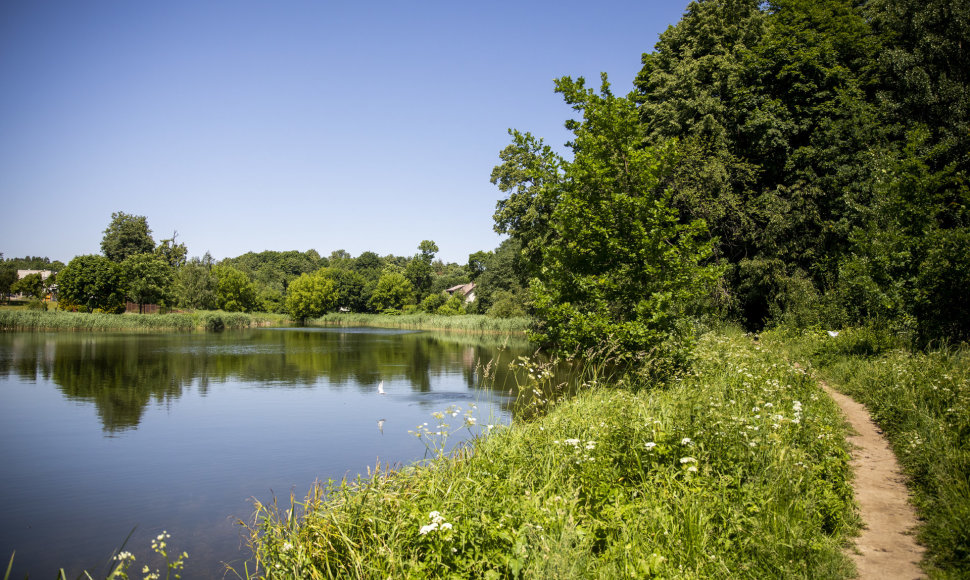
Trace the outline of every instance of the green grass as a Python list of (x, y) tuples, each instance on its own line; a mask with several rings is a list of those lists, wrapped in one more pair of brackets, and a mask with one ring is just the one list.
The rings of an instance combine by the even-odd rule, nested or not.
[(180, 313), (153, 315), (126, 314), (80, 313), (60, 311), (41, 311), (18, 309), (0, 309), (0, 330), (63, 330), (86, 331), (139, 330), (167, 330), (184, 331), (200, 329), (215, 330), (247, 328), (257, 326), (280, 325), (285, 323), (286, 319), (280, 315), (262, 314), (231, 313), (218, 311), (202, 311), (191, 313)]
[[(474, 442), (455, 453), (396, 470), (378, 467), (365, 478), (319, 485), (303, 502), (282, 506), (258, 504), (250, 532), (258, 569), (245, 575), (269, 578), (624, 578), (848, 578), (854, 570), (841, 549), (856, 525), (842, 416), (810, 376), (737, 333), (704, 336), (697, 350), (695, 371), (663, 389), (616, 389), (590, 383), (574, 398), (546, 405), (551, 411), (533, 420), (487, 429), (488, 418), (461, 418), (462, 427), (437, 427), (422, 433), (432, 451), (440, 450), (437, 430), (468, 428), (480, 434)], [(542, 391), (545, 373), (535, 373), (537, 383), (522, 386)], [(439, 423), (449, 421), (449, 414), (438, 414)]]
[(524, 333), (528, 328), (530, 322), (529, 318), (497, 318), (480, 315), (463, 315), (449, 316), (420, 313), (416, 314), (395, 315), (348, 313), (332, 313), (311, 321), (310, 324), (318, 326), (332, 326), (355, 327), (363, 326), (423, 330), (446, 330), (484, 333)]
[(909, 484), (922, 521), (919, 539), (927, 548), (926, 569), (932, 578), (970, 578), (970, 351), (966, 346), (932, 352), (913, 352), (903, 347), (904, 341), (876, 328), (843, 329), (836, 338), (821, 331), (780, 331), (763, 335), (764, 342), (787, 350), (791, 358), (811, 362), (818, 374), (836, 388), (865, 404), (874, 419), (886, 434), (899, 460), (910, 479)]

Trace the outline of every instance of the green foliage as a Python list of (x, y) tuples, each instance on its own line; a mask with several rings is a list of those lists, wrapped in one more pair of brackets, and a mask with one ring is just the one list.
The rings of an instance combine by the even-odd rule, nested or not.
[(122, 282), (127, 298), (139, 305), (152, 304), (166, 305), (171, 303), (175, 273), (169, 262), (162, 256), (155, 254), (135, 254), (127, 257), (120, 265)]
[(412, 284), (402, 273), (389, 273), (381, 276), (368, 302), (369, 308), (375, 312), (384, 312), (390, 310), (399, 310), (412, 303), (414, 299), (414, 290)]
[(302, 322), (312, 318), (316, 318), (334, 309), (340, 298), (336, 282), (328, 275), (327, 270), (323, 269), (313, 274), (304, 274), (290, 283), (285, 300), (286, 311), (292, 319)]
[(124, 261), (129, 256), (154, 252), (155, 244), (151, 236), (151, 231), (144, 216), (129, 215), (123, 212), (116, 212), (112, 214), (111, 222), (105, 230), (101, 245), (102, 253), (110, 260), (117, 263)]
[(284, 320), (279, 316), (262, 314), (254, 315), (239, 313), (213, 312), (202, 311), (190, 314), (179, 313), (161, 314), (154, 316), (125, 315), (121, 316), (100, 312), (96, 313), (53, 311), (0, 310), (0, 330), (74, 330), (97, 331), (128, 330), (213, 330), (236, 329), (282, 324)]
[(10, 264), (2, 263), (0, 266), (0, 297), (6, 298), (10, 294), (12, 293), (12, 285), (18, 281), (17, 268)]
[(155, 249), (155, 254), (161, 258), (172, 267), (176, 269), (180, 268), (186, 264), (188, 252), (187, 248), (184, 244), (175, 242), (178, 232), (174, 232), (172, 238), (160, 240), (158, 245)]
[(429, 313), (434, 313), (448, 301), (448, 297), (442, 293), (433, 293), (430, 294), (422, 300), (419, 306), (422, 311)]
[[(558, 185), (544, 181), (543, 196), (553, 200), (540, 253), (542, 269), (532, 281), (530, 290), (536, 323), (532, 335), (537, 341), (569, 352), (594, 349), (606, 343), (615, 344), (623, 354), (654, 360), (656, 372), (663, 374), (684, 362), (693, 337), (689, 316), (693, 308), (708, 294), (720, 272), (714, 267), (701, 265), (711, 255), (703, 220), (683, 222), (671, 204), (672, 194), (664, 182), (677, 162), (678, 153), (674, 142), (655, 147), (642, 147), (636, 105), (631, 99), (613, 96), (605, 77), (599, 95), (585, 88), (584, 80), (560, 79), (556, 85), (568, 104), (582, 114), (582, 121), (570, 120), (567, 125), (574, 133), (572, 162), (560, 161), (553, 164), (563, 172)], [(511, 206), (506, 206), (503, 220), (513, 237), (527, 245), (536, 233), (531, 224), (521, 239), (511, 217)]]
[(214, 261), (208, 251), (202, 258), (194, 257), (177, 271), (175, 283), (175, 292), (177, 304), (181, 307), (205, 310), (215, 310), (217, 306), (217, 295), (218, 283), (213, 270)]
[[(535, 421), (493, 426), (470, 410), (450, 408), (432, 414), (438, 425), (416, 431), (438, 458), (430, 463), (393, 470), (380, 466), (367, 477), (319, 485), (303, 503), (280, 506), (259, 504), (251, 531), (258, 577), (426, 578), (431, 577), (515, 578), (730, 577), (850, 577), (852, 569), (841, 547), (856, 526), (842, 415), (811, 378), (779, 357), (756, 351), (744, 336), (707, 337), (700, 341), (697, 374), (668, 389), (639, 393), (601, 387), (559, 404)], [(440, 434), (466, 428), (479, 435), (472, 447), (450, 456), (440, 454)], [(542, 390), (542, 371), (518, 386), (521, 393)]]
[(211, 270), (216, 279), (216, 302), (219, 309), (229, 312), (253, 312), (260, 306), (257, 288), (244, 273), (230, 266), (220, 264)]
[(532, 274), (541, 262), (542, 250), (551, 235), (551, 217), (559, 196), (559, 190), (563, 180), (562, 169), (563, 160), (541, 139), (537, 139), (529, 133), (510, 130), (513, 142), (502, 151), (499, 156), (503, 163), (495, 167), (491, 174), (491, 180), (507, 197), (498, 201), (494, 219), (496, 232), (511, 235), (519, 246), (523, 257), (522, 264)]
[(436, 314), (447, 316), (456, 316), (466, 314), (465, 301), (465, 296), (460, 292), (456, 292), (435, 310)]
[(368, 279), (357, 270), (342, 268), (326, 268), (323, 273), (335, 283), (336, 302), (334, 307), (344, 308), (354, 312), (363, 312), (367, 310), (367, 301), (369, 297)]
[(885, 432), (909, 479), (908, 483), (922, 520), (918, 538), (928, 548), (929, 577), (962, 578), (970, 575), (970, 417), (970, 352), (965, 348), (927, 352), (912, 352), (903, 347), (909, 342), (882, 326), (843, 329), (836, 337), (817, 331), (794, 332), (784, 329), (762, 335), (762, 342), (768, 347), (789, 350), (789, 358), (811, 361), (830, 384), (866, 405), (873, 418)]
[(58, 275), (58, 301), (60, 309), (87, 312), (100, 311), (110, 313), (124, 312), (124, 287), (120, 265), (103, 256), (95, 255), (86, 255), (73, 258)]
[(413, 257), (407, 264), (404, 274), (410, 282), (416, 293), (419, 299), (426, 296), (430, 290), (434, 277), (434, 271), (432, 267), (434, 256), (438, 249), (437, 245), (433, 241), (425, 240), (419, 244), (420, 252)]
[(27, 275), (13, 283), (10, 288), (11, 293), (21, 294), (25, 296), (38, 299), (44, 297), (44, 282), (41, 273), (35, 273)]

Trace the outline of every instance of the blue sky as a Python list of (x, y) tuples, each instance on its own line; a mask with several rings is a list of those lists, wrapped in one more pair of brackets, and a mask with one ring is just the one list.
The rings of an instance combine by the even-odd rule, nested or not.
[(687, 1), (428, 2), (188, 1), (73, 0), (34, 2), (17, 0), (0, 3), (0, 251), (7, 258), (36, 254), (68, 262), (74, 255), (98, 253), (102, 234), (115, 210), (146, 217), (157, 241), (176, 230), (192, 256), (209, 251), (216, 259), (262, 250), (306, 250), (413, 255), (421, 239), (435, 240), (443, 260), (464, 263), (471, 252), (494, 249), (502, 239), (492, 231), (492, 214), (501, 193), (488, 180), (500, 150), (509, 143), (508, 127), (531, 132), (560, 149), (569, 136), (562, 124), (573, 113), (553, 91), (553, 78), (584, 76), (596, 87), (600, 72), (608, 72), (616, 93), (629, 91), (643, 52), (651, 52), (659, 34), (682, 17)]

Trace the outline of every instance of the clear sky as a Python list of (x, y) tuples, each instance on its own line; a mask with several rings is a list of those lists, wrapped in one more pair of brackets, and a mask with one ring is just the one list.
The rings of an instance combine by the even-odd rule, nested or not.
[(502, 239), (492, 231), (492, 213), (501, 194), (488, 180), (500, 150), (509, 143), (508, 127), (531, 132), (558, 148), (569, 138), (562, 124), (573, 112), (553, 90), (553, 78), (581, 75), (598, 88), (600, 72), (607, 72), (617, 94), (630, 90), (643, 52), (651, 52), (660, 32), (680, 19), (688, 1), (399, 1), (99, 0), (3, 1), (0, 8), (0, 250), (6, 258), (36, 255), (67, 262), (76, 255), (100, 252), (100, 240), (113, 211), (146, 216), (156, 241), (177, 232), (193, 257), (208, 251), (217, 259), (266, 250), (306, 250), (413, 255), (421, 239), (435, 240), (443, 260), (464, 263), (471, 252), (494, 249)]

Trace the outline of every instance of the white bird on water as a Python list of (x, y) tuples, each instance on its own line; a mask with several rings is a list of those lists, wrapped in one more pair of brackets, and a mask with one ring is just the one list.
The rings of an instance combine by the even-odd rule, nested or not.
[(377, 421), (379, 430), (380, 430), (380, 433), (383, 434), (383, 426), (385, 422), (385, 419), (381, 419)]
[(383, 387), (383, 381), (381, 381), (378, 386), (378, 393), (382, 395), (386, 395), (386, 393)]

